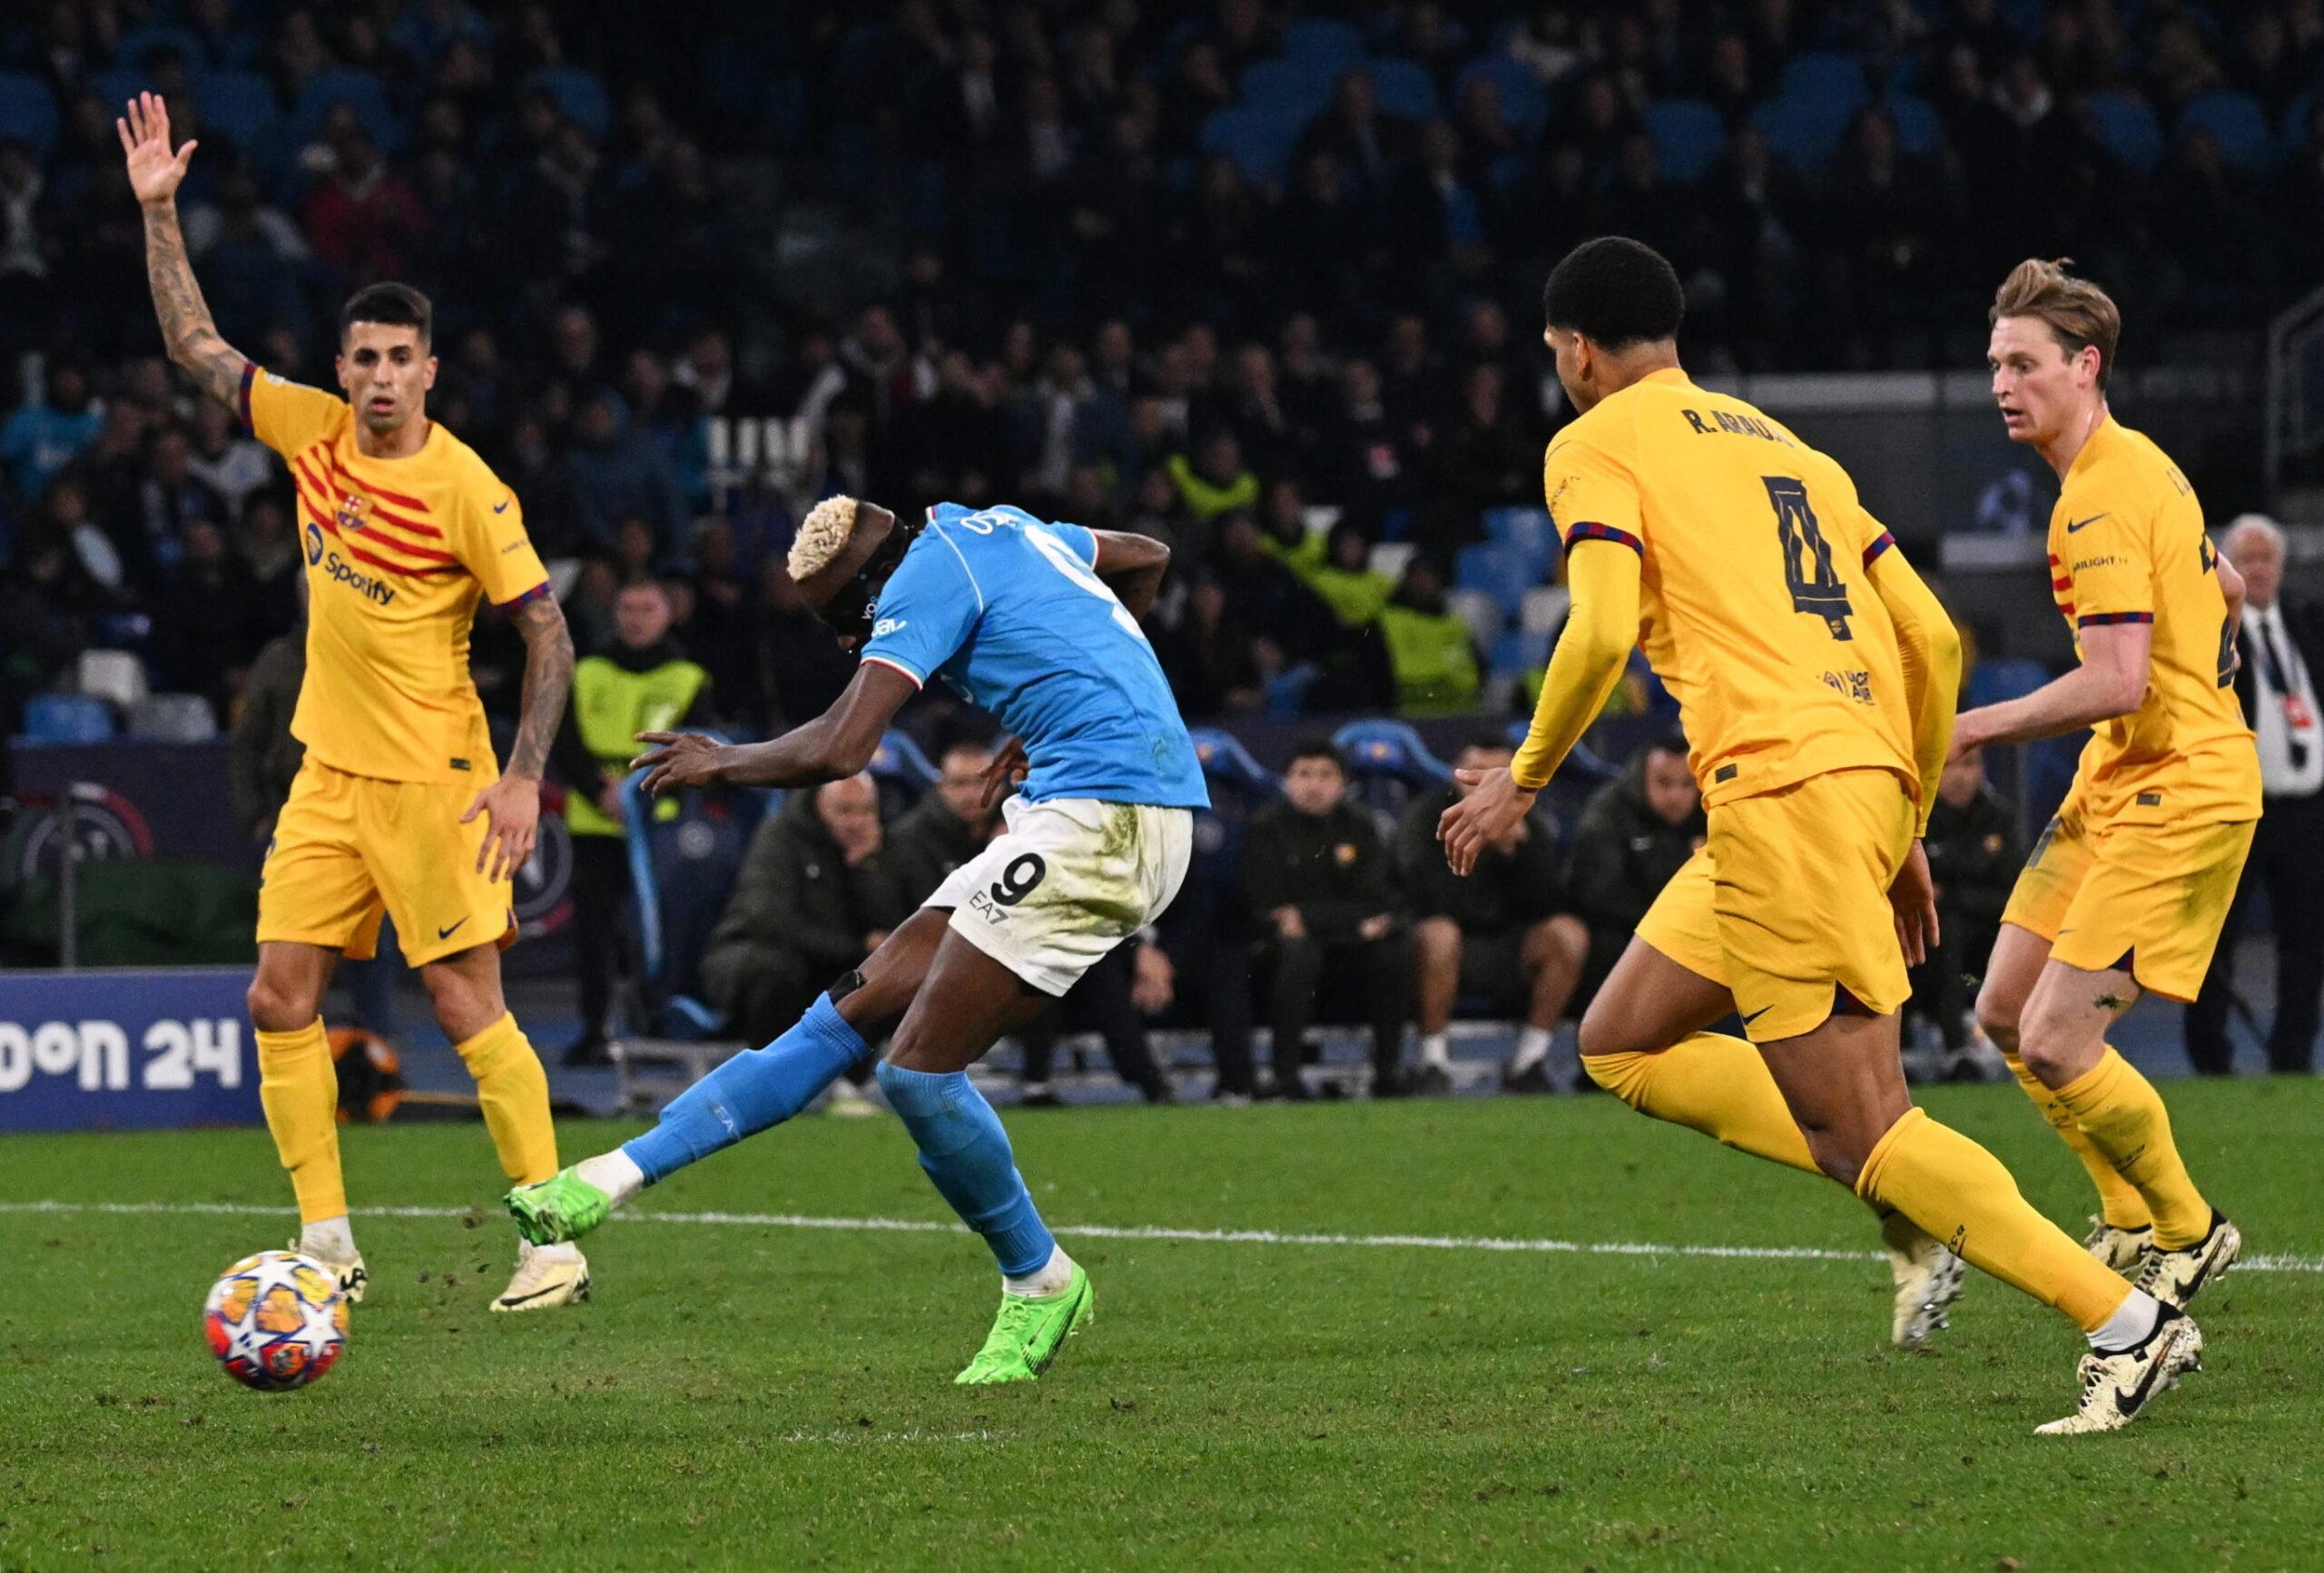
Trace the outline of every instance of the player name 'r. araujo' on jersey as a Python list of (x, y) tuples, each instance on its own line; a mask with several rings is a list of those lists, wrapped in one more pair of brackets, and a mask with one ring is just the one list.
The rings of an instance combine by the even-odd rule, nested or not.
[(874, 633), (862, 654), (923, 683), (932, 676), (1002, 722), (1024, 743), (1030, 768), (1022, 793), (1029, 803), (1066, 797), (1187, 809), (1210, 806), (1201, 767), (1160, 665), (1137, 622), (1095, 572), (1098, 538), (1083, 526), (1046, 522), (1009, 506), (976, 510), (948, 502), (937, 506), (877, 599)]

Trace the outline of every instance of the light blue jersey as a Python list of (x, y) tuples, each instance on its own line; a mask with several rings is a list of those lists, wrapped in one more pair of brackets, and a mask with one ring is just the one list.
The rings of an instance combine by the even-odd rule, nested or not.
[(872, 634), (862, 658), (891, 664), (923, 685), (931, 676), (996, 717), (1022, 741), (1031, 767), (1021, 791), (1029, 803), (1067, 797), (1195, 810), (1209, 807), (1205, 780), (1183, 720), (1151, 646), (1127, 609), (1094, 573), (1097, 537), (1082, 526), (1043, 522), (1010, 506), (975, 511), (949, 502), (938, 506), (877, 598)]

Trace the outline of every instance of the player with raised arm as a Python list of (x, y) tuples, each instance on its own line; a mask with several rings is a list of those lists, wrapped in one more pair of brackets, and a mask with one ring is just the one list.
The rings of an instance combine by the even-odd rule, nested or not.
[[(571, 684), (573, 645), (514, 496), (476, 454), (425, 412), (436, 369), (428, 301), (402, 284), (369, 285), (343, 308), (337, 369), (344, 398), (286, 380), (251, 363), (217, 333), (189, 263), (174, 202), (197, 143), (172, 152), (164, 103), (146, 93), (117, 122), (133, 191), (143, 206), (149, 280), (171, 359), (285, 459), (296, 486), (309, 591), (307, 666), (290, 730), (306, 752), (267, 850), (260, 895), (257, 970), (249, 991), (265, 1115), (301, 1213), (298, 1248), (331, 1267), (351, 1299), (361, 1299), (368, 1275), (350, 1228), (338, 1145), (336, 1076), (319, 1008), (340, 956), (371, 956), (383, 915), (394, 919), (406, 958), (420, 971), (438, 1022), (475, 1078), (485, 1120), (505, 1171), (517, 1182), (548, 1177), (557, 1166), (545, 1073), (503, 998), (497, 952), (516, 939), (509, 879), (534, 845), (540, 780)], [(468, 662), (468, 635), (480, 598), (507, 607), (527, 646), (520, 722), (506, 774), (499, 772)], [(586, 1298), (591, 1281), (578, 1249), (526, 1247), (494, 1311), (532, 1311)]]
[[(2122, 1426), (2198, 1359), (2201, 1341), (2192, 1321), (2105, 1270), (2026, 1203), (1998, 1160), (1910, 1103), (1897, 1040), (1907, 952), (1918, 952), (1935, 919), (1925, 861), (1917, 844), (1945, 753), (1960, 654), (1951, 624), (1861, 505), (1845, 471), (1749, 404), (1692, 385), (1676, 353), (1684, 295), (1667, 261), (1636, 241), (1607, 237), (1581, 245), (1553, 270), (1545, 291), (1546, 339), (1579, 417), (1552, 440), (1544, 471), (1550, 509), (1566, 546), (1572, 602), (1526, 743), (1509, 768), (1483, 773), (1439, 832), (1456, 871), (1522, 813), (1595, 717), (1641, 634), (1649, 663), (1679, 698), (1709, 825), (1702, 875), (1675, 879), (1624, 960), (1635, 1004), (1643, 970), (1663, 992), (1660, 1042), (1614, 1018), (1585, 1019), (1582, 1048), (1590, 1075), (1640, 1108), (1797, 1167), (1814, 1166), (1981, 1268), (2068, 1314), (2090, 1339), (2077, 1413), (2040, 1429), (2050, 1433)], [(1750, 1044), (1696, 1030), (1732, 1001)]]
[(2119, 339), (2120, 313), (2103, 290), (2054, 261), (2026, 260), (2005, 279), (1990, 310), (1992, 388), (2011, 439), (2035, 448), (2063, 480), (2047, 536), (2053, 593), (2075, 640), (2076, 668), (2029, 694), (1961, 715), (1953, 751), (2092, 730), (2066, 798), (2034, 847), (2005, 909), (1975, 1008), (2024, 1088), (2087, 1168), (2102, 1203), (2086, 1245), (2100, 1260), (2172, 1305), (2182, 1305), (2239, 1257), (2240, 1233), (2197, 1189), (2176, 1147), (2167, 1110), (2153, 1086), (2104, 1041), (2109, 1028), (2145, 988), (2185, 1003), (2197, 996), (2234, 898), (2262, 805), (2255, 739), (2232, 689), (2243, 585), (2206, 536), (2201, 506), (2185, 477), (2152, 440), (2112, 419), (2105, 396)]
[(877, 505), (841, 496), (821, 502), (803, 524), (787, 565), (806, 602), (862, 661), (827, 713), (769, 742), (729, 746), (695, 734), (645, 733), (649, 790), (721, 784), (806, 788), (863, 770), (898, 709), (931, 677), (995, 714), (1017, 735), (988, 778), (996, 786), (1021, 775), (1023, 791), (1006, 803), (1006, 831), (956, 872), (856, 970), (841, 977), (783, 1037), (732, 1058), (666, 1106), (653, 1131), (507, 1197), (522, 1233), (536, 1244), (573, 1240), (646, 1185), (798, 1112), (892, 1027), (877, 1077), (939, 1191), (990, 1248), (1002, 1275), (1002, 1304), (986, 1343), (956, 1381), (980, 1383), (1036, 1379), (1092, 1312), (1088, 1275), (1056, 1244), (1026, 1189), (999, 1117), (964, 1074), (1002, 1035), (1022, 1025), (1170, 904), (1188, 867), (1193, 812), (1209, 801), (1193, 745), (1139, 622), (1161, 582), (1168, 549), (1147, 537), (1045, 522), (1014, 508), (940, 505), (909, 525)]

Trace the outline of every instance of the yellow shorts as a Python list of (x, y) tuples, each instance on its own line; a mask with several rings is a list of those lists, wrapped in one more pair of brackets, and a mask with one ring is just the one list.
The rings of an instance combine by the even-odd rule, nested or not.
[(2042, 833), (2014, 888), (2002, 919), (2052, 942), (2051, 959), (2086, 971), (2130, 970), (2141, 988), (2181, 1002), (2192, 1001), (2201, 988), (2234, 898), (2258, 821), (2091, 826), (2071, 802)]
[(1727, 978), (1727, 961), (1720, 946), (1717, 917), (1713, 866), (1708, 845), (1697, 849), (1687, 863), (1667, 882), (1638, 925), (1635, 933), (1659, 953), (1706, 978), (1724, 984)]
[(1754, 1042), (1771, 1042), (1808, 1033), (1832, 1016), (1841, 989), (1876, 1016), (1899, 1009), (1910, 993), (1887, 892), (1912, 844), (1915, 810), (1901, 775), (1869, 767), (1823, 774), (1783, 789), (1724, 803), (1709, 810), (1707, 848), (1712, 865), (1713, 900), (1723, 970), (1747, 1033)]
[(359, 960), (374, 955), (382, 915), (393, 917), (405, 959), (414, 967), (488, 942), (513, 943), (517, 932), (509, 880), (493, 880), (476, 870), (477, 854), (488, 830), (486, 815), (464, 826), (459, 821), (478, 791), (496, 778), (488, 772), (471, 783), (399, 782), (349, 774), (310, 757), (302, 762), (277, 822), (261, 877), (257, 940), (290, 941), (331, 948)]

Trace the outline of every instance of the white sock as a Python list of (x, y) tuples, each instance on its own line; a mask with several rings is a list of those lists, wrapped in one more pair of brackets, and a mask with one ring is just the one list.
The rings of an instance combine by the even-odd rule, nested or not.
[(1420, 1062), (1424, 1065), (1449, 1071), (1451, 1067), (1448, 1036), (1444, 1031), (1420, 1035), (1418, 1045)]
[(1524, 1073), (1546, 1058), (1552, 1044), (1552, 1030), (1530, 1025), (1521, 1028), (1518, 1037), (1515, 1051), (1509, 1064), (1509, 1073), (1513, 1076)]
[(606, 1193), (614, 1205), (619, 1205), (637, 1194), (647, 1183), (638, 1165), (619, 1147), (582, 1161), (573, 1168), (576, 1177)]
[(2102, 1353), (2119, 1353), (2137, 1346), (2152, 1333), (2159, 1319), (2160, 1303), (2144, 1292), (2133, 1289), (2119, 1309), (2098, 1329), (2087, 1334), (2091, 1348)]
[(1047, 1263), (1033, 1273), (1020, 1277), (1003, 1276), (1004, 1293), (1027, 1297), (1044, 1297), (1062, 1293), (1068, 1284), (1074, 1263), (1059, 1246), (1054, 1246)]
[(519, 1238), (519, 1267), (537, 1258), (554, 1263), (577, 1263), (583, 1260), (577, 1244), (566, 1242), (545, 1245), (534, 1245)]
[(334, 1218), (305, 1224), (301, 1230), (299, 1248), (300, 1253), (334, 1264), (350, 1263), (359, 1255), (352, 1235), (349, 1216), (342, 1214)]

